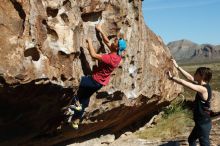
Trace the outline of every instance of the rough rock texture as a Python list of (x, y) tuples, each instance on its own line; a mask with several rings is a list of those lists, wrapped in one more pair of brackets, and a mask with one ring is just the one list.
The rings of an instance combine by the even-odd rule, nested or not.
[[(180, 91), (179, 86), (168, 80), (165, 74), (166, 69), (173, 69), (169, 51), (163, 43), (161, 39), (154, 34), (145, 24), (143, 18), (141, 9), (142, 5), (141, 0), (2, 0), (0, 4), (0, 97), (0, 145), (52, 145), (70, 139), (88, 135), (89, 134), (98, 135), (98, 133), (117, 133), (122, 129), (144, 118), (147, 119), (151, 117), (163, 107), (169, 104), (177, 95)], [(75, 90), (79, 84), (80, 76), (91, 74), (91, 69), (96, 63), (89, 55), (84, 38), (91, 37), (95, 47), (99, 53), (107, 53), (108, 51), (94, 27), (100, 20), (103, 24), (103, 28), (110, 38), (114, 37), (119, 31), (125, 32), (128, 45), (127, 54), (121, 66), (113, 73), (111, 83), (92, 97), (79, 130), (75, 131), (67, 126), (55, 135), (48, 134), (54, 131), (63, 119), (61, 108), (68, 103), (72, 93), (72, 89)]]
[(171, 52), (171, 53), (178, 62), (183, 63), (187, 63), (208, 62), (219, 61), (220, 59), (220, 47), (218, 46), (213, 45), (209, 44), (202, 44), (202, 45), (194, 43), (194, 42), (187, 40), (183, 39), (185, 40), (174, 41), (167, 44), (169, 45), (167, 45)]

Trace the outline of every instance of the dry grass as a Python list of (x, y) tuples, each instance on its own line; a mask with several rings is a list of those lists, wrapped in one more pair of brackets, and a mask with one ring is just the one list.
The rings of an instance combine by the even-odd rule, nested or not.
[(137, 134), (140, 138), (147, 139), (172, 139), (187, 132), (187, 128), (186, 127), (192, 124), (192, 122), (190, 118), (186, 114), (182, 113), (176, 113), (171, 115), (166, 119), (161, 119), (161, 120), (156, 126), (152, 128), (148, 128), (143, 131), (137, 133)]
[(192, 116), (191, 112), (185, 107), (184, 103), (181, 103), (174, 101), (168, 108), (164, 109), (164, 113), (162, 117), (153, 128), (146, 128), (145, 130), (137, 132), (138, 137), (145, 139), (152, 139), (150, 140), (157, 139), (162, 139), (160, 140), (167, 139), (173, 139), (180, 135), (182, 135), (187, 132), (187, 127), (191, 126), (193, 125)]

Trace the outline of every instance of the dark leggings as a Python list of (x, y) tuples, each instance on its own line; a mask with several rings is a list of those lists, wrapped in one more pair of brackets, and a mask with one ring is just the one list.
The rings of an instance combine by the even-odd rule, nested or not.
[[(102, 85), (93, 80), (91, 76), (85, 76), (81, 78), (81, 80), (79, 88), (77, 93), (77, 97), (74, 97), (80, 100), (79, 101), (82, 106), (82, 110), (80, 111), (75, 111), (74, 117), (73, 118), (75, 119), (82, 118), (84, 112), (86, 107), (88, 107), (90, 101), (90, 97), (97, 91), (102, 88)], [(73, 101), (74, 103), (74, 100)]]
[(203, 123), (203, 124), (195, 122), (195, 126), (192, 131), (188, 138), (189, 146), (196, 146), (196, 140), (199, 139), (200, 146), (210, 146), (209, 135), (210, 135), (211, 127), (212, 127), (211, 122)]

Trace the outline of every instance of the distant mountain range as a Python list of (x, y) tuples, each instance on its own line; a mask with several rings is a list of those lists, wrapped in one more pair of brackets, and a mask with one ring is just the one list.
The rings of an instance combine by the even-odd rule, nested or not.
[(191, 41), (183, 39), (183, 40), (174, 41), (167, 44), (168, 48), (170, 49), (171, 53), (177, 62), (182, 63), (202, 63), (220, 61), (220, 45), (202, 44), (197, 44)]

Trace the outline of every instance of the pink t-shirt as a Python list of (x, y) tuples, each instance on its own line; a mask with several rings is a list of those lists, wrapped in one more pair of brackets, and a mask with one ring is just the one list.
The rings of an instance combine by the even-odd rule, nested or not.
[(105, 86), (106, 85), (109, 83), (111, 73), (112, 73), (114, 69), (118, 67), (121, 60), (122, 59), (121, 56), (120, 56), (115, 53), (109, 53), (111, 54), (106, 54), (102, 55), (102, 57), (101, 61), (99, 65), (95, 70), (94, 68), (93, 75), (93, 79), (99, 83)]

